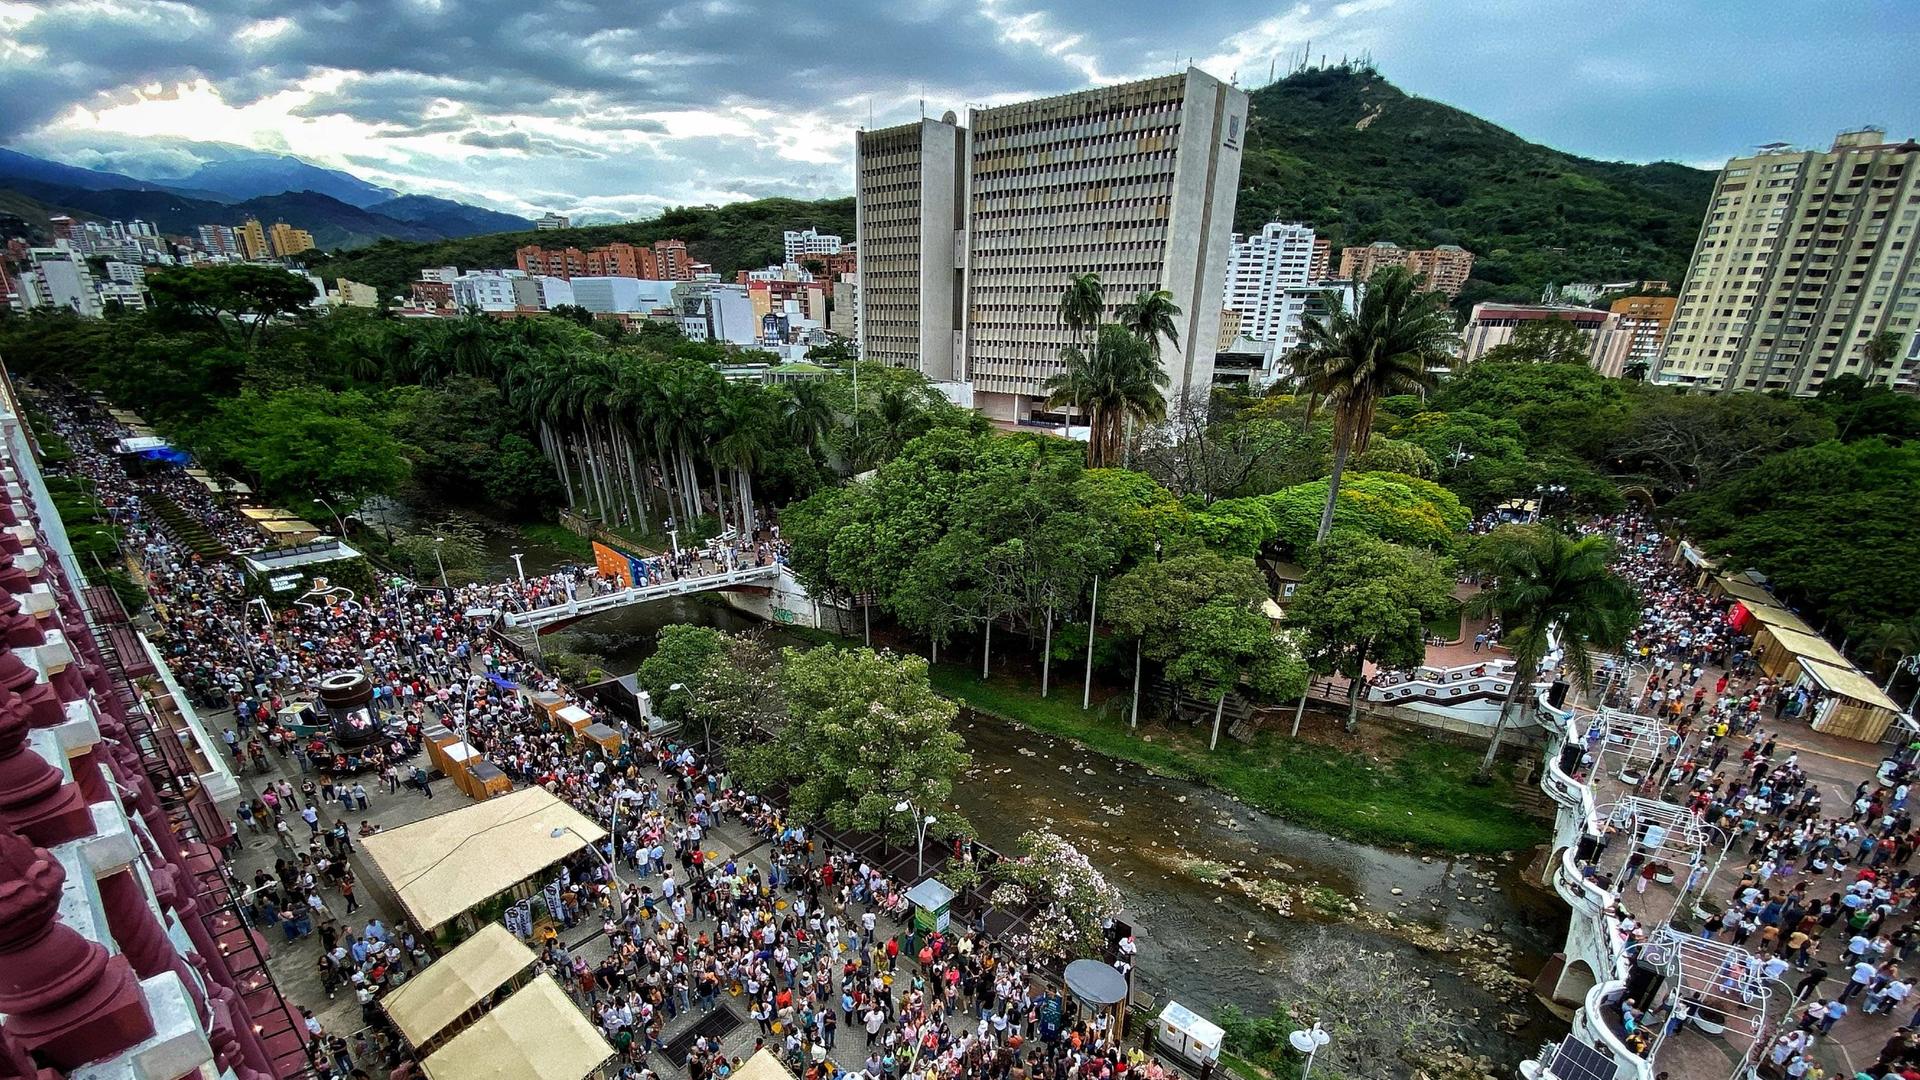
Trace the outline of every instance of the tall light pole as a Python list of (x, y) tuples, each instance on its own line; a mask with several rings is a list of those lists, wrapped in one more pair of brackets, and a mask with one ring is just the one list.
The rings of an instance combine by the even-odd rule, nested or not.
[(510, 557), (514, 562), (518, 579), (520, 584), (524, 585), (526, 582), (523, 563), (524, 553), (520, 552), (510, 553)]
[(448, 581), (441, 553), (441, 546), (446, 538), (439, 536), (434, 536), (436, 563), (439, 570), (439, 574), (443, 589), (449, 589)]
[(333, 506), (323, 498), (315, 497), (313, 502), (326, 508), (334, 518), (339, 531), (338, 538), (344, 541), (347, 537), (343, 518)]
[(588, 849), (593, 852), (607, 870), (614, 893), (614, 913), (616, 923), (624, 925), (624, 893), (615, 864), (602, 853), (596, 844), (569, 826), (561, 826), (550, 829), (549, 836), (558, 840), (569, 833), (585, 842)]
[[(917, 866), (916, 871), (916, 884), (924, 875), (924, 846), (927, 827), (937, 823), (937, 817), (931, 814), (921, 815), (915, 812), (917, 838), (916, 853)], [(901, 813), (914, 812), (911, 802), (903, 800), (895, 805), (895, 811)]]

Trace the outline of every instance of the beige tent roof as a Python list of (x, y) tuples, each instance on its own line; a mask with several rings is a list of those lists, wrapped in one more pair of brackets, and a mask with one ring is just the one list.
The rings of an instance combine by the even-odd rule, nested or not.
[(1769, 626), (1770, 631), (1778, 642), (1804, 661), (1811, 660), (1844, 669), (1853, 667), (1847, 659), (1822, 638), (1783, 626)]
[(614, 1054), (612, 1048), (551, 977), (541, 975), (423, 1060), (423, 1068), (430, 1080), (582, 1080)]
[[(532, 787), (366, 837), (361, 842), (364, 851), (420, 926), (430, 931), (606, 835), (605, 830), (540, 787)], [(571, 830), (554, 837), (553, 829)]]
[(1767, 603), (1748, 602), (1743, 600), (1750, 613), (1757, 619), (1771, 628), (1785, 628), (1803, 635), (1814, 635), (1814, 629), (1803, 620), (1786, 609)]
[(478, 933), (387, 995), (382, 1005), (412, 1046), (421, 1046), (534, 962), (535, 954), (499, 922), (486, 923)]
[(295, 515), (290, 511), (276, 508), (241, 508), (240, 513), (252, 521), (261, 522), (295, 519)]
[(1802, 660), (1802, 670), (1824, 688), (1842, 697), (1898, 713), (1901, 708), (1884, 691), (1852, 667), (1840, 667), (1814, 660)]
[(763, 1047), (754, 1054), (732, 1073), (732, 1080), (795, 1080), (793, 1075), (774, 1055), (771, 1051)]
[(1722, 574), (1715, 579), (1726, 594), (1747, 603), (1778, 607), (1778, 601), (1764, 588), (1748, 579)]

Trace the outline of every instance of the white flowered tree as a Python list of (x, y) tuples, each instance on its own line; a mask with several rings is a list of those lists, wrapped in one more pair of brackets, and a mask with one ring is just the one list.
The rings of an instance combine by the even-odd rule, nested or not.
[(1104, 946), (1104, 924), (1119, 915), (1123, 902), (1117, 889), (1092, 865), (1086, 856), (1063, 837), (1047, 829), (1026, 832), (1018, 841), (1019, 856), (1000, 863), (993, 871), (1000, 883), (991, 896), (994, 904), (1013, 910), (1035, 907), (1026, 936), (1037, 950), (1070, 958), (1099, 956)]

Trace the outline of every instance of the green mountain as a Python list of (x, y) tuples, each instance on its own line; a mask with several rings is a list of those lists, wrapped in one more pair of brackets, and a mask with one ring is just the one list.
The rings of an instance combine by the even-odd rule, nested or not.
[(1456, 243), (1477, 255), (1473, 277), (1459, 299), (1463, 306), (1482, 299), (1534, 300), (1547, 283), (1661, 278), (1679, 287), (1712, 189), (1715, 174), (1672, 163), (1635, 165), (1582, 158), (1539, 145), (1453, 107), (1407, 95), (1367, 67), (1303, 71), (1254, 92), (1238, 198), (1235, 229), (1251, 232), (1270, 220), (1297, 220), (1312, 224), (1338, 248), (1386, 240), (1411, 248)]
[(338, 275), (378, 287), (383, 295), (404, 294), (423, 267), (451, 265), (464, 269), (513, 267), (515, 249), (528, 244), (586, 248), (616, 242), (643, 244), (665, 239), (683, 239), (695, 260), (711, 263), (717, 272), (730, 279), (736, 270), (776, 264), (784, 255), (782, 232), (811, 227), (851, 239), (854, 234), (854, 199), (846, 198), (816, 201), (774, 198), (711, 207), (675, 208), (649, 220), (538, 232), (529, 230), (422, 243), (383, 240), (360, 249), (309, 258), (309, 266), (329, 280)]

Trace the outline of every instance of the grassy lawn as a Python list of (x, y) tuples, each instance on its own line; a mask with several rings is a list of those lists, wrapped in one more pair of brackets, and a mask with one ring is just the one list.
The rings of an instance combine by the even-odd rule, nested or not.
[(976, 708), (1050, 735), (1073, 739), (1103, 753), (1231, 793), (1268, 812), (1351, 839), (1443, 852), (1484, 854), (1528, 848), (1545, 837), (1545, 824), (1512, 808), (1512, 780), (1504, 766), (1489, 787), (1470, 783), (1480, 755), (1474, 750), (1406, 737), (1396, 758), (1376, 761), (1361, 753), (1265, 733), (1251, 746), (1224, 739), (1218, 751), (1207, 752), (1203, 739), (1155, 728), (1151, 743), (1129, 731), (1123, 720), (1080, 711), (1077, 691), (1043, 699), (1034, 691), (1005, 678), (984, 684), (967, 669), (943, 664), (932, 669), (932, 682), (943, 693)]
[(1426, 625), (1429, 632), (1446, 641), (1459, 640), (1462, 632), (1462, 609), (1456, 605), (1449, 614), (1439, 616), (1429, 621)]
[(565, 553), (576, 558), (588, 559), (592, 557), (590, 541), (561, 525), (548, 522), (518, 524), (516, 528), (524, 543), (530, 546), (542, 547)]

